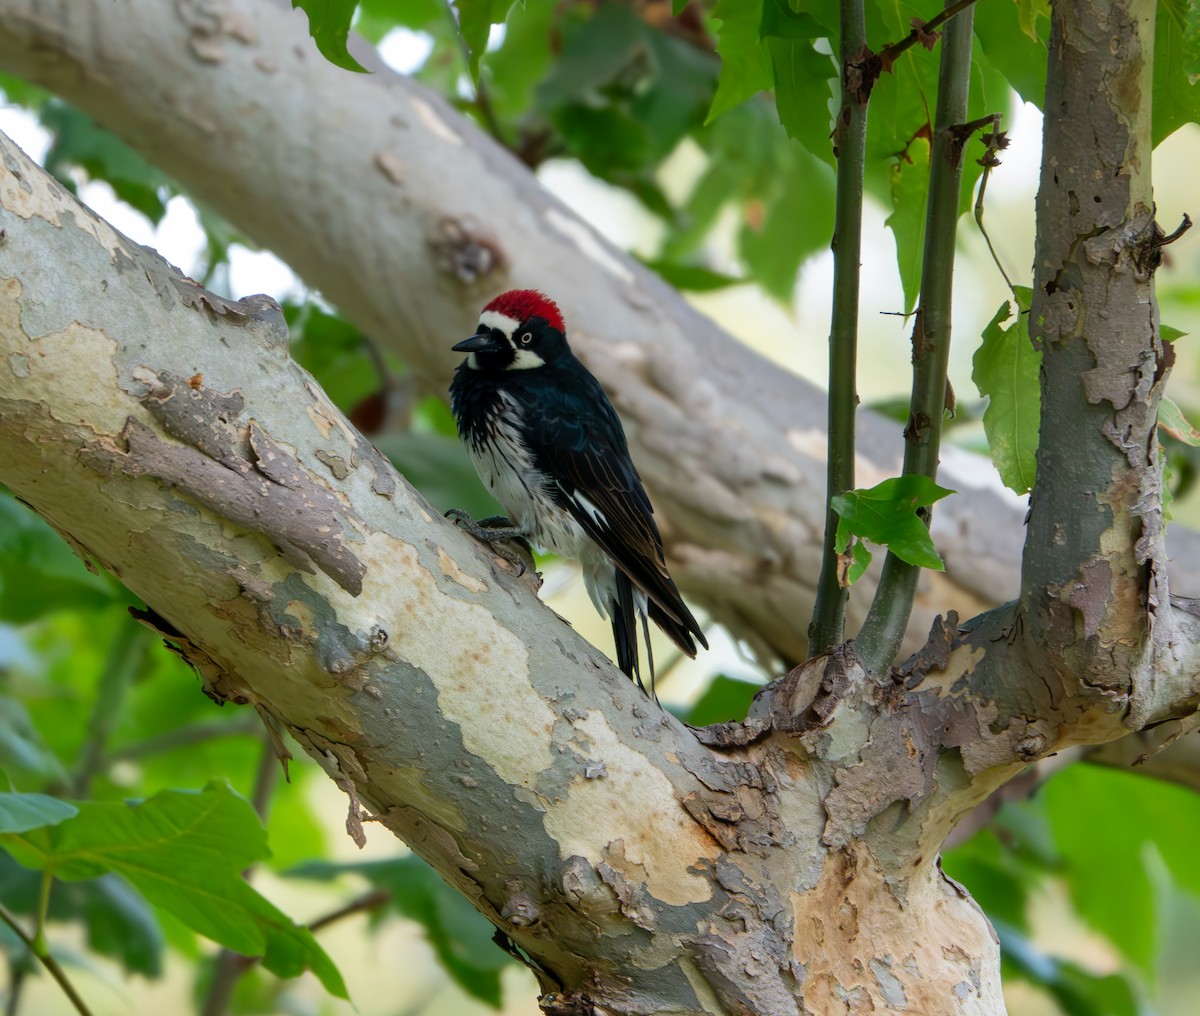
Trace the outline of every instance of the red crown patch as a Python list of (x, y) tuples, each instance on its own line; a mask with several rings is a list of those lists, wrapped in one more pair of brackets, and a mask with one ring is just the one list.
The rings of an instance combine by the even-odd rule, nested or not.
[(512, 290), (499, 295), (489, 303), (483, 310), (498, 312), (522, 322), (533, 317), (541, 317), (560, 332), (565, 331), (561, 312), (553, 300), (536, 290)]

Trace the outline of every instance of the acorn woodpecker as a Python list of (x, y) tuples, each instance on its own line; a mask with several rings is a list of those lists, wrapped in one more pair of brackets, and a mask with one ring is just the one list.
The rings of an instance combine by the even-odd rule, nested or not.
[[(452, 347), (467, 354), (449, 386), (458, 431), (481, 479), (509, 516), (473, 525), (464, 512), (452, 511), (475, 535), (488, 540), (517, 536), (580, 563), (589, 597), (601, 615), (611, 619), (619, 668), (642, 686), (636, 620), (641, 620), (653, 690), (653, 665), (646, 617), (654, 621), (685, 654), (695, 657), (697, 641), (707, 649), (705, 637), (668, 573), (653, 510), (630, 456), (621, 422), (600, 385), (569, 348), (560, 311), (552, 300), (534, 290), (513, 290), (496, 297), (482, 311), (476, 333)], [(504, 526), (487, 528), (496, 520)]]

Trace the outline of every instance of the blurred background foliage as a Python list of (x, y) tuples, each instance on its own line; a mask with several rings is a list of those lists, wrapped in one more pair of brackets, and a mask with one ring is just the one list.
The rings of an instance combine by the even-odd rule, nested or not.
[[(214, 709), (192, 673), (128, 612), (140, 606), (116, 581), (81, 562), (66, 542), (6, 493), (0, 493), (0, 765), (10, 789), (0, 797), (0, 905), (15, 925), (40, 935), (97, 1012), (348, 1013), (335, 961), (361, 1014), (535, 1013), (533, 979), (492, 940), (492, 927), (393, 839), (376, 834), (360, 854), (342, 833), (346, 802), (305, 757), (294, 760), (284, 781), (273, 740), (250, 709)], [(391, 62), (441, 93), (553, 186), (584, 189), (580, 209), (600, 223), (616, 200), (637, 256), (728, 323), (751, 318), (763, 349), (798, 370), (821, 364), (828, 321), (812, 326), (813, 286), (825, 286), (833, 216), (837, 0), (739, 0), (600, 2), (581, 0), (366, 0), (305, 5), (325, 55), (347, 65), (343, 31), (350, 23)], [(1192, 788), (1080, 761), (1021, 783), (1024, 790), (943, 859), (946, 871), (969, 888), (998, 929), (1011, 1012), (1075, 1016), (1184, 1016), (1200, 1007), (1194, 943), (1200, 939), (1200, 799)], [(133, 235), (164, 243), (179, 220), (191, 238), (185, 270), (227, 296), (267, 288), (284, 302), (296, 357), (438, 508), (492, 510), (457, 442), (444, 401), (421, 394), (404, 368), (221, 220), (82, 112), (23, 82), (3, 75), (5, 129), (40, 149), (45, 168)], [(905, 50), (871, 96), (868, 139), (869, 249), (894, 254), (890, 267), (869, 253), (865, 284), (896, 314), (884, 362), (904, 363), (900, 331), (917, 295), (938, 53), (919, 44)], [(1046, 75), (1047, 0), (988, 0), (977, 5), (971, 116), (1015, 112), (1034, 127)], [(1161, 0), (1158, 19), (1154, 132), (1164, 151), (1198, 153), (1200, 49), (1196, 0)], [(728, 647), (660, 681), (668, 706), (695, 724), (741, 716), (764, 675)], [(8, 1015), (68, 1011), (69, 1005), (11, 926), (0, 924), (8, 971), (4, 1005)], [(979, 324), (957, 336), (963, 364), (1008, 291), (975, 234), (964, 239), (959, 301)], [(1164, 318), (1183, 334), (1200, 326), (1200, 262), (1174, 247), (1159, 278)], [(869, 42), (877, 50), (937, 13), (936, 5), (868, 0)], [(1192, 519), (1198, 450), (1167, 436), (1176, 518)], [(1008, 224), (998, 215), (996, 245), (1020, 267), (1031, 261), (1031, 204)], [(960, 377), (956, 437), (981, 448), (980, 399)], [(1195, 355), (1181, 338), (1176, 402), (1197, 406)], [(978, 141), (970, 146), (961, 208), (971, 207), (982, 170)], [(882, 400), (907, 393), (902, 370), (863, 383)], [(164, 889), (162, 873), (186, 855), (204, 876)], [(177, 839), (138, 838), (134, 826), (171, 814)], [(548, 588), (569, 600), (569, 569), (549, 561)], [(239, 908), (227, 927), (204, 909), (221, 892), (222, 908)], [(801, 347), (786, 336), (805, 327), (820, 338)], [(261, 963), (219, 950), (215, 942), (266, 959)], [(259, 892), (239, 890), (241, 869)]]

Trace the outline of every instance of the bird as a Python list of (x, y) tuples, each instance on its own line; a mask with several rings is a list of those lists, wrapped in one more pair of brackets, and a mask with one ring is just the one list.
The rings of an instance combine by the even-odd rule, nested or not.
[(623, 426), (602, 386), (570, 349), (560, 309), (552, 299), (537, 290), (521, 289), (501, 293), (483, 308), (476, 333), (451, 347), (467, 355), (456, 370), (450, 388), (452, 411), (459, 435), (480, 478), (508, 515), (477, 521), (456, 508), (446, 513), (487, 542), (517, 537), (579, 563), (590, 598), (601, 616), (611, 620), (618, 668), (642, 687), (637, 625), (640, 619), (650, 678), (650, 694), (654, 696), (654, 670), (647, 619), (652, 620), (689, 658), (708, 645), (698, 622), (684, 602), (666, 566), (661, 538), (646, 491), (630, 456)]

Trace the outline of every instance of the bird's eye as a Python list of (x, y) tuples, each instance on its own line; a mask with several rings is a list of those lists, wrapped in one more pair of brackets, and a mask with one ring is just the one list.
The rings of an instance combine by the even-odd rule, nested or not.
[(531, 332), (526, 332), (521, 335), (519, 340), (522, 345), (528, 345), (532, 340), (533, 336)]

